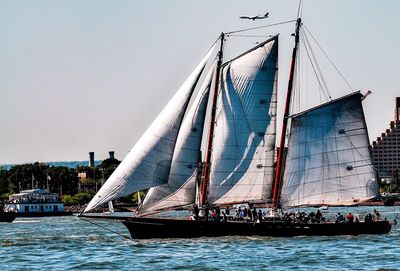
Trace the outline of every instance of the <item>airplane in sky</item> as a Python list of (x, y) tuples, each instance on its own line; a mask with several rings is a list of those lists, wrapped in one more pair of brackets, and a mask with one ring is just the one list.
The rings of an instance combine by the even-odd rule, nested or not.
[(269, 14), (269, 13), (268, 11), (265, 15), (249, 16), (241, 16), (238, 18), (243, 19), (249, 19), (255, 21), (253, 20), (260, 19), (264, 19), (268, 18)]

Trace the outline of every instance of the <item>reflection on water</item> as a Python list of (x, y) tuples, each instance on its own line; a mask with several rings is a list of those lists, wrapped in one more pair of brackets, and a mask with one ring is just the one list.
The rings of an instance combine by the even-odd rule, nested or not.
[[(290, 269), (303, 270), (316, 269), (341, 270), (346, 269), (359, 270), (400, 269), (400, 230), (398, 225), (387, 235), (341, 236), (337, 237), (301, 237), (287, 238), (259, 237), (232, 237), (206, 238), (130, 241), (87, 222), (75, 217), (49, 217), (47, 218), (18, 218), (12, 223), (0, 223), (0, 270), (65, 269), (91, 270), (95, 269), (144, 270), (250, 270), (286, 270)], [(400, 207), (360, 207), (356, 208), (338, 209), (333, 208), (328, 211), (334, 214), (339, 212), (367, 213), (376, 208), (381, 212), (382, 216), (392, 220), (400, 210)], [(101, 225), (112, 229), (124, 235), (129, 235), (126, 229), (120, 222), (100, 221)]]

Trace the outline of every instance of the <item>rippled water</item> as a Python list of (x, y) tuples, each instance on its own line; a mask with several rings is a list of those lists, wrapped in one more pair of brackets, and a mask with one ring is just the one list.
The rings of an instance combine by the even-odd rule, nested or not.
[[(46, 218), (18, 218), (12, 223), (0, 223), (0, 270), (64, 270), (68, 269), (89, 270), (97, 269), (108, 270), (114, 269), (123, 270), (286, 270), (322, 270), (400, 270), (400, 228), (396, 226), (388, 235), (368, 235), (356, 236), (275, 238), (261, 237), (234, 237), (183, 239), (131, 241), (75, 217), (50, 217)], [(127, 236), (128, 233), (124, 226), (118, 222), (107, 221), (101, 224)], [(400, 208), (378, 208), (384, 216), (393, 219)], [(355, 208), (355, 212), (372, 211), (372, 207), (364, 208)]]

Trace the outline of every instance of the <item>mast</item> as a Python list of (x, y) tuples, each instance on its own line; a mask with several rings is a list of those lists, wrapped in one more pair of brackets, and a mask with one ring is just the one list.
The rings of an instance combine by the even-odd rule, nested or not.
[(275, 179), (273, 193), (272, 206), (275, 210), (277, 208), (278, 190), (282, 172), (282, 166), (284, 155), (284, 147), (286, 135), (287, 126), (292, 94), (293, 86), (294, 71), (296, 63), (296, 58), (299, 40), (299, 32), (301, 24), (301, 18), (298, 18), (297, 21), (295, 33), (295, 44), (293, 49), (292, 56), (290, 72), (285, 106), (284, 111), (284, 115), (281, 134), (280, 143), (277, 162)]
[(199, 205), (200, 207), (206, 204), (206, 197), (207, 189), (209, 181), (211, 160), (212, 147), (214, 135), (214, 129), (216, 114), (216, 106), (217, 102), (219, 85), (220, 81), (220, 72), (222, 64), (223, 54), (224, 33), (221, 33), (220, 38), (220, 48), (218, 54), (218, 61), (216, 67), (214, 89), (212, 105), (210, 124), (207, 147), (205, 162), (203, 164), (203, 179), (201, 185), (201, 195)]

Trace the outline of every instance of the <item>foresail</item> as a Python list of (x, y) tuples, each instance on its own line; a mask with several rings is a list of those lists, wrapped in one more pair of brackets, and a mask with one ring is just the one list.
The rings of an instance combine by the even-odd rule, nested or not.
[(203, 70), (214, 49), (215, 45), (206, 55), (173, 97), (144, 134), (94, 197), (88, 205), (85, 212), (114, 199), (130, 194), (136, 191), (145, 189), (167, 183), (171, 165), (172, 158), (179, 129), (185, 112), (192, 94)]
[(276, 114), (277, 94), (276, 90), (277, 76), (278, 42), (278, 36), (275, 36), (225, 65), (222, 70), (222, 80), (217, 108), (211, 165), (210, 181), (208, 191), (208, 204), (229, 204), (243, 202), (254, 202), (268, 199), (271, 195), (273, 176), (274, 155), (276, 131)]
[(370, 154), (368, 134), (361, 102), (362, 94), (356, 93), (336, 100), (299, 114), (293, 117), (292, 121), (281, 196), (281, 202), (283, 206), (332, 205), (353, 205), (377, 196), (378, 186)]
[(201, 159), (200, 150), (204, 123), (213, 73), (215, 67), (213, 67), (207, 76), (201, 89), (185, 117), (180, 130), (173, 157), (169, 179), (167, 184), (151, 188), (147, 194), (140, 211), (141, 214), (149, 213), (167, 209), (186, 206), (193, 205), (195, 201), (197, 169)]

